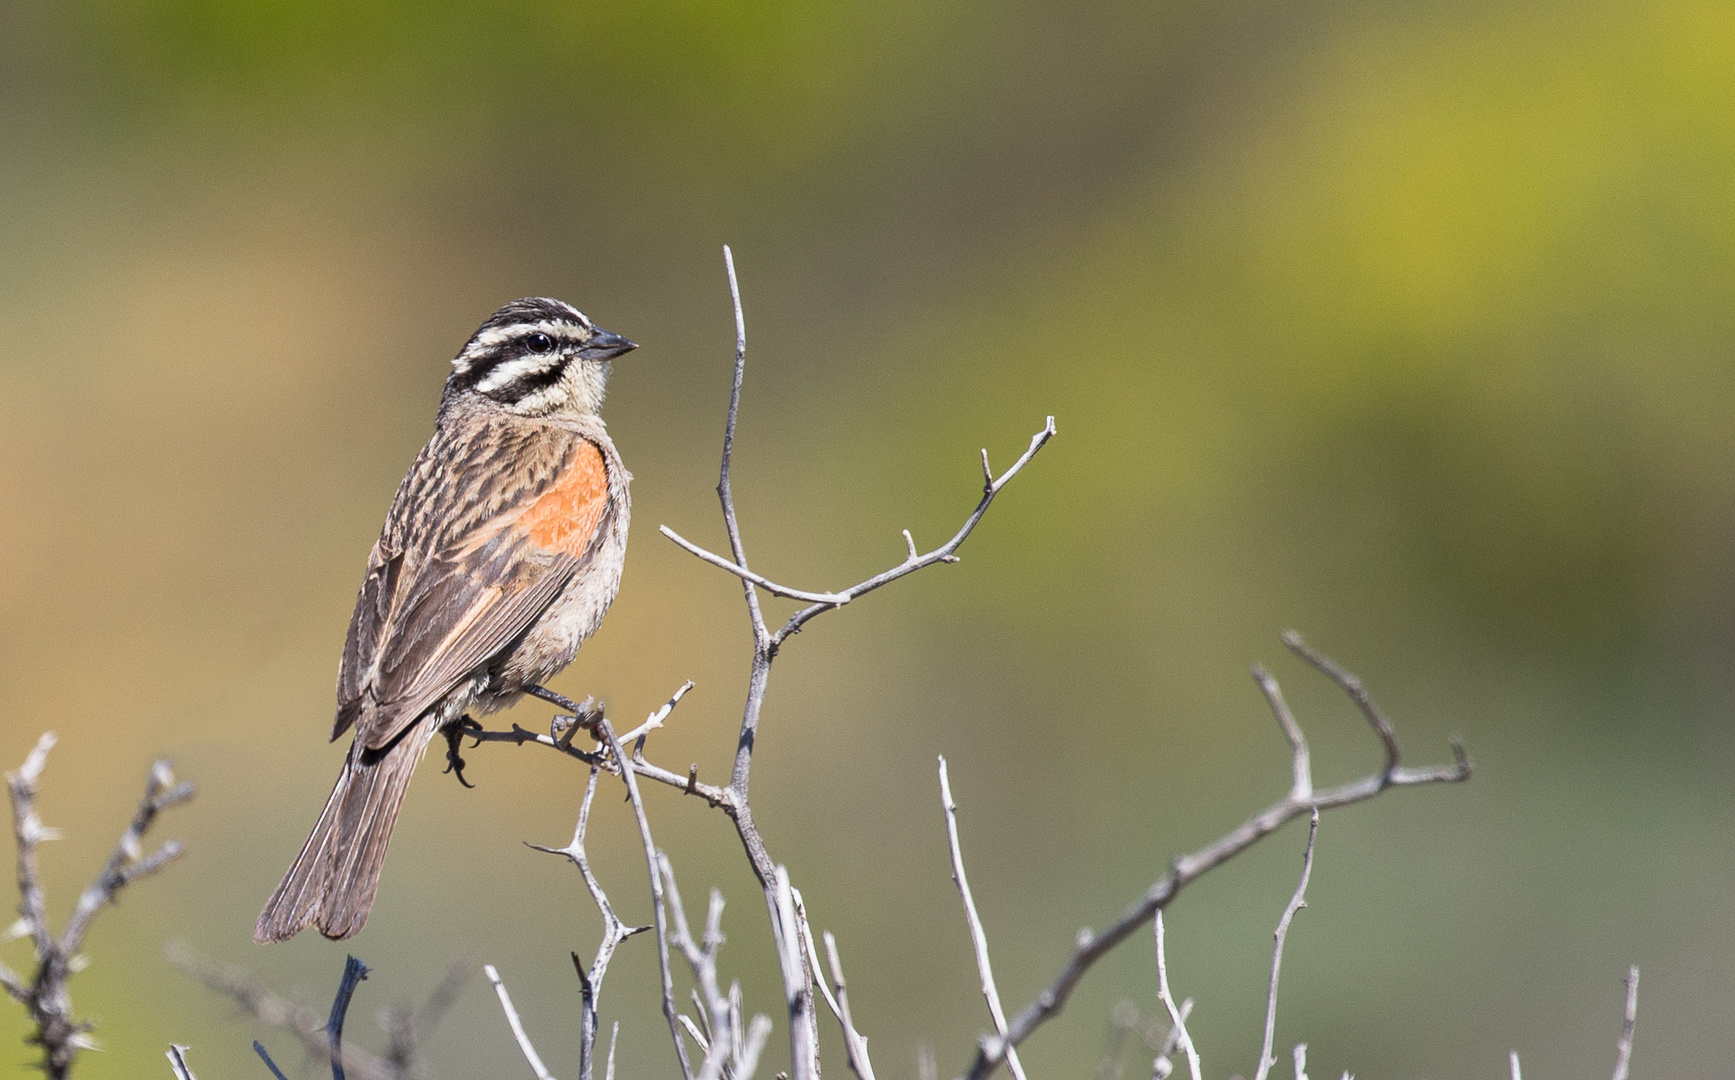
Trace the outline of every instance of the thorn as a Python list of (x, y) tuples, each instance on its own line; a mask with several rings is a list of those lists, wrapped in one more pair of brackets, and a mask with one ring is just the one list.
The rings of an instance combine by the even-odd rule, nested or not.
[(689, 770), (685, 791), (686, 795), (695, 793), (698, 775), (698, 764), (692, 763)]
[(911, 533), (909, 529), (903, 529), (902, 533), (907, 545), (909, 562), (916, 562), (919, 558), (919, 553)]
[(985, 487), (991, 489), (994, 483), (994, 479), (989, 460), (989, 456), (986, 448), (981, 448), (981, 460), (985, 481)]

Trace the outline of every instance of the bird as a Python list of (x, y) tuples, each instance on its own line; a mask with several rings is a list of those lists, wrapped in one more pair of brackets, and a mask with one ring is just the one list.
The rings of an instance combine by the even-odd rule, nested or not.
[(311, 925), (335, 941), (360, 932), (373, 904), (388, 843), (412, 773), (434, 736), (513, 703), (566, 666), (600, 623), (620, 587), (629, 524), (631, 479), (599, 415), (612, 360), (636, 348), (636, 342), (596, 326), (575, 307), (553, 298), (524, 298), (507, 303), (481, 324), (452, 361), (430, 438), (400, 484), (368, 561), (340, 660), (332, 741), (354, 731), (343, 768), (312, 832), (257, 920), (254, 937), (260, 943), (286, 940)]

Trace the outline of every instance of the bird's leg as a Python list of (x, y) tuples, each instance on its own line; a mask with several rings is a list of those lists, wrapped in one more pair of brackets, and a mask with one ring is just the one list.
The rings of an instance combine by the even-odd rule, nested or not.
[(467, 781), (464, 776), (465, 760), (460, 756), (461, 739), (468, 732), (482, 730), (481, 725), (466, 715), (462, 715), (457, 719), (440, 729), (447, 742), (447, 766), (444, 773), (454, 773), (462, 786), (469, 789), (475, 786)]
[(554, 721), (552, 733), (558, 747), (563, 750), (568, 748), (574, 735), (582, 728), (600, 742), (601, 736), (598, 724), (604, 714), (602, 705), (589, 696), (582, 702), (575, 702), (568, 698), (539, 685), (532, 684), (525, 687), (526, 693), (571, 711), (570, 726), (560, 723), (570, 718), (557, 716)]

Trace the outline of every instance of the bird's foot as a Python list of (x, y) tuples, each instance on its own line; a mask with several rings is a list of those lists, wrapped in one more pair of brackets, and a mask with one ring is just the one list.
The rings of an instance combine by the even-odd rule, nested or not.
[(443, 772), (455, 774), (462, 787), (471, 788), (475, 786), (465, 779), (464, 770), (466, 763), (460, 754), (461, 740), (467, 733), (482, 730), (481, 725), (466, 715), (440, 729), (447, 742), (447, 767)]

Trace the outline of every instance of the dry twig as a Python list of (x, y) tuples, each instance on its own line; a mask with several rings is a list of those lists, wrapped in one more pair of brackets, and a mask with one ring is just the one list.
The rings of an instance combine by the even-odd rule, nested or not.
[(1293, 917), (1301, 908), (1306, 907), (1305, 896), (1313, 864), (1315, 842), (1319, 821), (1319, 814), (1316, 808), (1311, 814), (1309, 831), (1299, 883), (1276, 928), (1261, 1056), (1255, 1075), (1255, 1080), (1265, 1080), (1276, 1060), (1272, 1053), (1273, 1048), (1279, 977), (1286, 936)]
[[(956, 819), (956, 806), (950, 787), (946, 760), (942, 755), (939, 759), (938, 771), (954, 880), (962, 899), (972, 940), (983, 994), (998, 1037), (1006, 1039), (1007, 1025), (998, 990), (993, 977), (986, 935), (969, 886), (962, 855)], [(1014, 1047), (1009, 1046), (1006, 1053), (1008, 1066), (1016, 1080), (1026, 1080), (1022, 1064)], [(987, 459), (984, 452), (985, 472)]]
[(600, 994), (609, 964), (617, 947), (627, 938), (652, 928), (647, 926), (631, 927), (619, 919), (589, 864), (585, 847), (585, 836), (599, 776), (599, 766), (593, 766), (590, 770), (573, 837), (566, 847), (556, 849), (533, 844), (526, 845), (536, 850), (565, 856), (576, 866), (603, 919), (603, 934), (588, 972), (575, 952), (572, 957), (580, 983), (581, 1005), (580, 1080), (592, 1080)]
[(485, 963), (484, 972), (495, 991), (514, 1037), (522, 1053), (538, 1080), (553, 1080), (525, 1031), (504, 984), (493, 965)]
[(1622, 1034), (1617, 1044), (1618, 1056), (1612, 1080), (1627, 1080), (1633, 1045), (1633, 1037), (1636, 1024), (1637, 993), (1639, 977), (1639, 968), (1634, 965), (1629, 968), (1628, 976), (1625, 981), (1626, 995)]
[(42, 841), (57, 839), (61, 834), (43, 824), (37, 812), (38, 782), (57, 736), (44, 732), (20, 768), (6, 776), (14, 822), (21, 915), (11, 935), (30, 938), (35, 951), (35, 974), (29, 981), (0, 964), (0, 985), (28, 1011), (34, 1030), (26, 1041), (43, 1048), (42, 1070), (54, 1080), (68, 1076), (79, 1050), (95, 1048), (90, 1021), (74, 1021), (68, 981), (86, 962), (79, 951), (94, 916), (130, 882), (154, 874), (183, 853), (180, 841), (169, 841), (147, 855), (141, 844), (159, 813), (192, 798), (192, 785), (176, 782), (166, 759), (154, 763), (147, 777), (145, 793), (129, 825), (91, 884), (84, 889), (58, 937), (51, 930), (37, 864), (37, 847)]
[(1176, 1005), (1170, 990), (1166, 966), (1164, 922), (1160, 908), (1154, 916), (1154, 932), (1159, 984), (1158, 989), (1159, 999), (1169, 1014), (1172, 1034), (1171, 1040), (1187, 1057), (1192, 1080), (1201, 1080), (1202, 1069), (1199, 1055), (1185, 1025), (1186, 1011)]

